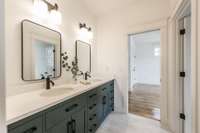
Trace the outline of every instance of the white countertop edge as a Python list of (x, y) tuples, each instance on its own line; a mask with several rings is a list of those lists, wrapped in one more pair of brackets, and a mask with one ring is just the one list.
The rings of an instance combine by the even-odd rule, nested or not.
[(43, 107), (35, 109), (33, 109), (33, 111), (25, 113), (24, 114), (13, 118), (8, 120), (6, 120), (6, 124), (7, 126), (19, 121), (24, 119), (28, 117), (36, 114), (43, 111), (56, 105), (70, 99), (82, 94), (102, 85), (114, 80), (113, 78), (112, 78), (108, 80), (104, 80), (100, 82), (100, 83), (93, 86), (90, 86), (86, 89), (81, 90), (75, 93), (70, 95), (71, 96), (66, 96), (65, 98), (61, 99), (55, 101), (50, 104), (44, 105)]

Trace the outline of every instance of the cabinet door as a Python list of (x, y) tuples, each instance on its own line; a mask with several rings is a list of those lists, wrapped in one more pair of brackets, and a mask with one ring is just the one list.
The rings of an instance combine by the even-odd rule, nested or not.
[(103, 109), (104, 113), (104, 117), (108, 117), (107, 116), (110, 112), (110, 108), (109, 104), (110, 106), (109, 98), (109, 94), (107, 92), (104, 97), (105, 97), (105, 103)]
[(42, 117), (37, 118), (35, 119), (22, 124), (22, 125), (15, 128), (11, 130), (9, 128), (8, 133), (43, 133), (42, 128), (43, 124), (42, 123)]
[(97, 108), (97, 119), (99, 126), (103, 121), (104, 119), (103, 110), (102, 97), (101, 98)]
[(61, 122), (56, 125), (47, 131), (47, 133), (72, 133), (72, 124), (71, 120), (68, 120)]
[(85, 113), (86, 115), (85, 111), (86, 112), (84, 108), (82, 109), (81, 110), (77, 112), (72, 115), (72, 121), (71, 119), (72, 123), (72, 133), (85, 133), (85, 127), (86, 117)]

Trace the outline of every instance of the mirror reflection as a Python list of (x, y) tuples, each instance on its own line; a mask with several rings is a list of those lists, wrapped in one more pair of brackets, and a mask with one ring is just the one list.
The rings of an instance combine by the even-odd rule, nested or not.
[(79, 70), (83, 72), (83, 73), (90, 72), (91, 72), (91, 48), (90, 44), (86, 43), (82, 41), (78, 40), (77, 42), (76, 40), (76, 57), (78, 61), (78, 64)]
[(22, 79), (28, 81), (29, 81), (45, 79), (47, 76), (51, 76), (52, 78), (56, 78), (60, 76), (61, 74), (61, 61), (60, 57), (61, 47), (61, 37), (60, 33), (57, 32), (47, 28), (40, 25), (27, 20), (26, 20), (22, 22), (22, 29), (23, 44), (22, 55), (23, 63), (22, 68), (23, 66), (22, 72), (23, 70)]

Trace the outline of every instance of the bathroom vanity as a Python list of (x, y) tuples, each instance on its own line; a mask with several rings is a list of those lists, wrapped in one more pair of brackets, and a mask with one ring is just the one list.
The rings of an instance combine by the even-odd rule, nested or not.
[(104, 120), (114, 109), (114, 79), (102, 80), (92, 80), (88, 82), (88, 77), (90, 77), (91, 69), (91, 45), (81, 41), (76, 41), (75, 61), (71, 70), (71, 71), (75, 78), (80, 71), (84, 77), (84, 82), (88, 84), (82, 84), (78, 82), (73, 84), (67, 84), (55, 86), (53, 79), (61, 77), (63, 67), (70, 63), (65, 62), (68, 58), (68, 56), (61, 58), (61, 34), (58, 32), (28, 20), (24, 20), (22, 23), (22, 80), (26, 82), (41, 81), (41, 82), (46, 81), (46, 88), (40, 89), (29, 90), (26, 92), (16, 95), (7, 97), (6, 102), (8, 133), (95, 133), (98, 128)]
[[(98, 128), (104, 120), (114, 109), (114, 80), (109, 80), (97, 81), (89, 85), (78, 85), (73, 88), (75, 89), (68, 92), (65, 90), (70, 89), (66, 84), (57, 88), (52, 88), (52, 90), (39, 90), (22, 95), (12, 97), (8, 99), (7, 104), (7, 115), (8, 133), (95, 133)], [(32, 98), (32, 100), (28, 99), (26, 102), (26, 98)], [(34, 103), (38, 105), (30, 105)], [(24, 99), (24, 101), (20, 100)], [(22, 103), (18, 103), (21, 101)]]

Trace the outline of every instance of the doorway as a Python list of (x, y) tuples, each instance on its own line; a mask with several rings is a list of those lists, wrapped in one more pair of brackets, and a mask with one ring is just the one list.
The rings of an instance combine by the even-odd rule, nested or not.
[(160, 30), (155, 30), (153, 31), (149, 31), (141, 33), (129, 35), (129, 113), (132, 113), (138, 115), (156, 120), (160, 120), (160, 110), (161, 96), (160, 71), (161, 71), (160, 66), (161, 55), (160, 44), (161, 37), (160, 32)]

